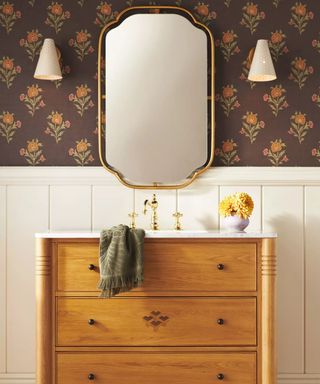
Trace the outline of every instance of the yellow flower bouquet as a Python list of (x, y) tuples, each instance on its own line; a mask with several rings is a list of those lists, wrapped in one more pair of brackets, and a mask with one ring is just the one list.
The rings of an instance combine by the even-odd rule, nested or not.
[(252, 199), (249, 194), (243, 192), (239, 192), (232, 195), (226, 197), (220, 202), (219, 207), (219, 211), (220, 215), (224, 217), (224, 225), (226, 229), (239, 232), (244, 230), (248, 226), (249, 222), (249, 218), (253, 211), (254, 203)]

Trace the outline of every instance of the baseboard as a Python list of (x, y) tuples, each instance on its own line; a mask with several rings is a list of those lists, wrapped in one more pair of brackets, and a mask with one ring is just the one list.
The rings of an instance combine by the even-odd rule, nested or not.
[[(320, 384), (320, 374), (279, 374), (278, 379), (278, 384)], [(0, 374), (0, 384), (35, 384), (35, 374)]]
[(320, 374), (279, 374), (278, 379), (278, 384), (320, 384)]
[(35, 374), (22, 374), (4, 373), (0, 373), (0, 384), (35, 384)]

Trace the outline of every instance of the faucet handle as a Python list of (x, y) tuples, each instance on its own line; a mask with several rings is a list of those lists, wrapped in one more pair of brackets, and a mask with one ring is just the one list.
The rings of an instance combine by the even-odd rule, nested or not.
[(144, 206), (143, 213), (145, 216), (147, 212), (147, 205), (149, 204), (149, 200), (147, 198), (144, 202)]
[(183, 215), (181, 212), (176, 211), (172, 216), (175, 218), (175, 224), (174, 229), (177, 230), (182, 230), (182, 227), (180, 219), (184, 216)]
[(128, 214), (128, 215), (130, 218), (131, 219), (130, 226), (131, 229), (136, 229), (136, 217), (139, 215), (134, 211)]

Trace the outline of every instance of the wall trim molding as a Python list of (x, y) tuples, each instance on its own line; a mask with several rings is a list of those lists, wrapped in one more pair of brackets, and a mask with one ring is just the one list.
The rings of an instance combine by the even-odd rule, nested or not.
[[(216, 167), (209, 170), (193, 183), (192, 186), (203, 185), (270, 185), (274, 186), (279, 185), (320, 185), (320, 167)], [(117, 186), (121, 185), (116, 178), (101, 167), (0, 167), (0, 185), (94, 185)]]
[[(278, 384), (320, 384), (320, 374), (278, 374)], [(35, 374), (15, 374), (9, 373), (11, 374), (0, 373), (0, 384), (35, 384)]]

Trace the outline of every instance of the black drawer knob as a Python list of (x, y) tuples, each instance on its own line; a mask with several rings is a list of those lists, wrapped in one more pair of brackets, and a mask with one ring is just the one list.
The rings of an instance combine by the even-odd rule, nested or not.
[(224, 323), (224, 319), (220, 318), (218, 320), (217, 318), (217, 322), (219, 325), (223, 325)]
[(93, 319), (89, 319), (88, 322), (89, 325), (93, 325), (95, 322), (95, 320)]
[(219, 270), (223, 270), (224, 268), (224, 264), (219, 263), (217, 266), (218, 271)]
[(217, 379), (220, 380), (224, 380), (224, 374), (220, 373), (218, 374), (217, 375)]
[(95, 379), (95, 375), (93, 373), (89, 373), (88, 376), (88, 380), (94, 380)]
[(94, 270), (95, 268), (96, 267), (92, 264), (89, 264), (88, 267), (89, 270)]

